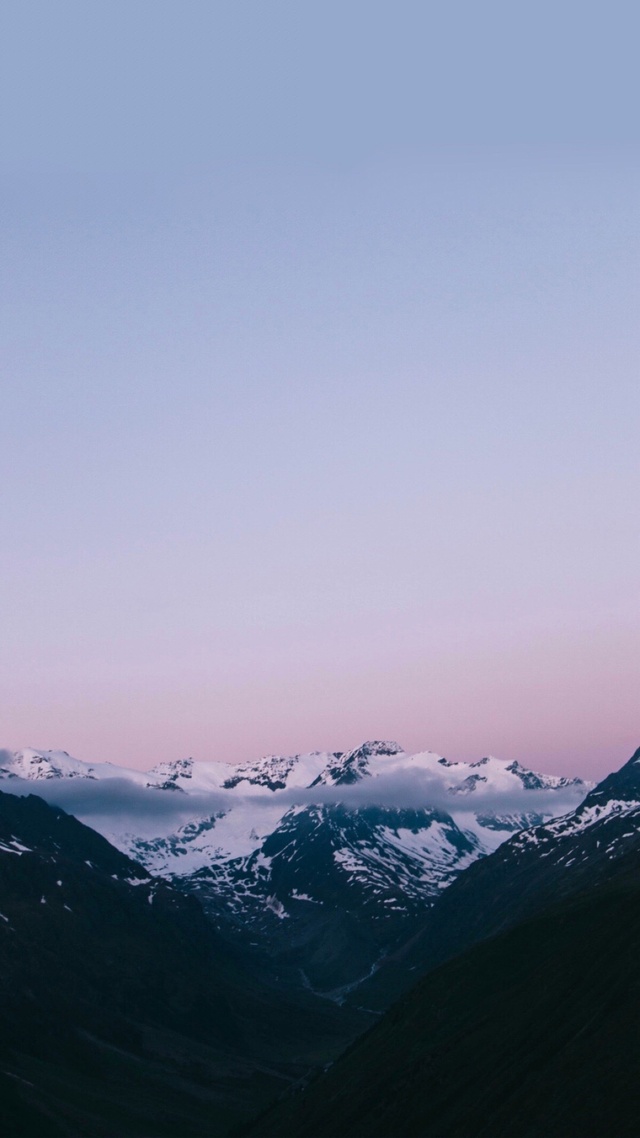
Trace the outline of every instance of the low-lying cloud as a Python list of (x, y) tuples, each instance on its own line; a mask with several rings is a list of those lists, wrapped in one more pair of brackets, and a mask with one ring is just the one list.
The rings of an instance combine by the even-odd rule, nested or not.
[(515, 788), (505, 794), (479, 783), (474, 791), (452, 793), (431, 773), (414, 769), (362, 780), (350, 785), (287, 789), (243, 794), (241, 789), (193, 793), (142, 786), (123, 778), (101, 779), (70, 778), (33, 780), (9, 778), (0, 781), (0, 790), (22, 796), (34, 794), (91, 824), (116, 830), (134, 828), (147, 833), (181, 827), (187, 820), (209, 817), (236, 807), (249, 807), (253, 810), (280, 807), (283, 813), (292, 807), (341, 805), (352, 810), (374, 807), (401, 810), (436, 810), (451, 814), (536, 814), (557, 816), (574, 810), (584, 796), (584, 790), (578, 785), (552, 790), (528, 790)]
[(585, 795), (579, 788), (569, 787), (554, 790), (517, 790), (504, 793), (478, 783), (473, 791), (452, 792), (429, 772), (414, 768), (363, 780), (347, 786), (323, 786), (280, 792), (291, 805), (330, 805), (339, 803), (349, 808), (382, 807), (398, 809), (433, 809), (451, 813), (560, 813), (574, 808)]

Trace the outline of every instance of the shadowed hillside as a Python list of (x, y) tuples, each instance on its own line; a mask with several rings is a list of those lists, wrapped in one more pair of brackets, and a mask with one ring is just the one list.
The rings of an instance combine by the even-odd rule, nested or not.
[[(431, 973), (305, 1092), (288, 1098), (259, 1121), (248, 1133), (263, 1138), (459, 1138), (631, 1138), (637, 1135), (640, 1100), (637, 1077), (640, 1054), (640, 983), (637, 964), (640, 952), (640, 887), (605, 892), (560, 906), (496, 938), (481, 944)], [(640, 860), (634, 859), (636, 877), (640, 877)]]
[(2, 1135), (55, 1136), (130, 1135), (177, 1136), (222, 1134), (314, 1064), (328, 1061), (365, 1022), (307, 994), (295, 996), (256, 974), (254, 957), (229, 953), (195, 901), (155, 878), (88, 827), (36, 797), (20, 798), (0, 793), (0, 1074), (4, 1088), (0, 1128)]

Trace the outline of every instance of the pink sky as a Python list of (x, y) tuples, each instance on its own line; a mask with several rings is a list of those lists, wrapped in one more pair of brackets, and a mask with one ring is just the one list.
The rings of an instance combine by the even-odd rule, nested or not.
[[(531, 59), (504, 50), (474, 6), (463, 21), (424, 5), (408, 5), (401, 20), (392, 5), (271, 5), (195, 4), (119, 4), (79, 6), (62, 1), (54, 7), (13, 4), (6, 17), (2, 105), (12, 108), (0, 161), (4, 248), (1, 447), (0, 745), (63, 748), (79, 757), (148, 767), (165, 758), (246, 760), (265, 753), (348, 748), (376, 736), (461, 759), (492, 753), (549, 771), (597, 777), (622, 764), (640, 742), (638, 540), (638, 162), (634, 38), (608, 17), (594, 35), (592, 12), (570, 21), (554, 10), (552, 38), (537, 15), (518, 42), (530, 46)], [(607, 68), (614, 39), (616, 61), (629, 44), (628, 67)]]

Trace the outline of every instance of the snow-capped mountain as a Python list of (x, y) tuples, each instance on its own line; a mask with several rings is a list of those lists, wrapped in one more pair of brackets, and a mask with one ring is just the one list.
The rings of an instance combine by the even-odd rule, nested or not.
[(554, 871), (565, 877), (565, 870), (573, 870), (569, 878), (572, 891), (583, 867), (587, 866), (591, 883), (597, 872), (610, 877), (630, 851), (640, 851), (640, 748), (623, 767), (609, 775), (589, 792), (581, 804), (570, 814), (515, 836), (505, 851), (518, 869), (533, 867), (534, 862), (544, 867), (544, 878), (549, 879)]
[[(406, 921), (417, 917), (471, 862), (492, 851), (519, 830), (565, 814), (579, 803), (590, 788), (580, 780), (543, 775), (489, 756), (474, 763), (452, 762), (431, 752), (408, 754), (395, 742), (372, 741), (345, 753), (320, 752), (291, 756), (270, 756), (243, 765), (187, 760), (158, 764), (147, 773), (106, 764), (85, 764), (62, 752), (27, 750), (5, 757), (0, 772), (10, 789), (20, 780), (37, 780), (43, 796), (71, 811), (148, 869), (196, 893), (213, 917), (290, 954), (293, 945), (304, 944), (305, 976), (313, 986), (335, 986), (363, 974)], [(332, 951), (326, 968), (327, 944), (350, 939), (337, 970)]]
[[(135, 853), (152, 871), (171, 877), (258, 856), (266, 843), (282, 826), (288, 835), (302, 813), (316, 818), (340, 805), (346, 814), (362, 815), (370, 806), (378, 809), (375, 846), (388, 844), (421, 865), (419, 894), (440, 888), (445, 866), (461, 854), (478, 856), (495, 848), (518, 829), (562, 814), (584, 797), (590, 787), (583, 782), (533, 772), (488, 756), (475, 763), (453, 762), (431, 752), (408, 754), (396, 743), (373, 741), (345, 753), (317, 752), (291, 756), (266, 756), (254, 762), (235, 766), (221, 762), (197, 762), (192, 759), (164, 762), (145, 772), (108, 763), (88, 764), (63, 752), (28, 749), (5, 755), (0, 770), (0, 779), (51, 782), (45, 797), (76, 805), (75, 813), (93, 817), (92, 825), (127, 853)], [(131, 784), (129, 800), (122, 792), (115, 807), (109, 801), (111, 787), (66, 788), (69, 779)], [(179, 800), (159, 802), (156, 791), (182, 792)], [(426, 871), (431, 862), (442, 865), (433, 878)], [(337, 861), (345, 861), (345, 849), (336, 849)], [(140, 791), (154, 791), (153, 797), (140, 795)]]

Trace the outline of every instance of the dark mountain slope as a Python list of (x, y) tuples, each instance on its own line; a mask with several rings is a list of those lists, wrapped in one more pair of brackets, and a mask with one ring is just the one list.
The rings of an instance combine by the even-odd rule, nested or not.
[(638, 1134), (640, 1091), (637, 1075), (640, 1063), (640, 983), (637, 964), (640, 951), (640, 860), (635, 852), (624, 857), (634, 885), (604, 886), (578, 900), (566, 901), (534, 919), (473, 948), (428, 975), (323, 1076), (264, 1116), (248, 1133), (263, 1138), (517, 1138), (629, 1138)]
[(492, 854), (467, 868), (425, 914), (420, 933), (388, 957), (374, 977), (359, 987), (352, 998), (357, 1004), (383, 1010), (411, 986), (415, 978), (481, 940), (505, 930), (542, 911), (553, 902), (622, 879), (629, 873), (627, 855), (640, 854), (640, 748), (620, 770), (610, 775), (593, 789), (574, 812), (553, 822), (520, 832)]
[(44, 1135), (219, 1135), (315, 1062), (326, 1062), (362, 1025), (362, 1018), (350, 1019), (327, 1002), (291, 994), (261, 980), (250, 967), (255, 958), (232, 955), (210, 925), (198, 902), (150, 875), (91, 829), (34, 796), (22, 798), (0, 793), (0, 1077), (6, 1087), (0, 1133)]

